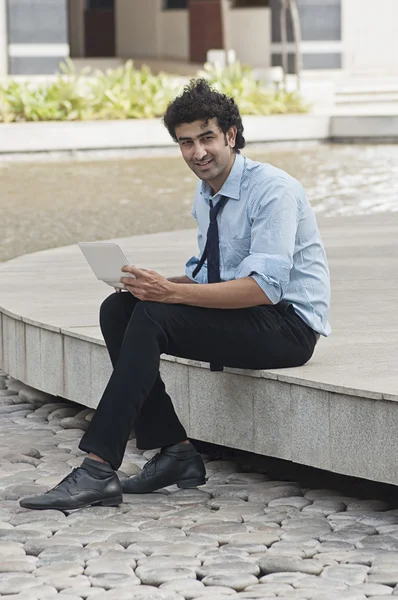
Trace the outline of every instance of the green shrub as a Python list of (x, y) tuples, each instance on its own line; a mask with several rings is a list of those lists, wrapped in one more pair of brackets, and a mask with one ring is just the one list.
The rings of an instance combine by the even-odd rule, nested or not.
[[(132, 61), (114, 70), (92, 72), (87, 69), (77, 75), (72, 61), (68, 60), (61, 65), (62, 72), (53, 80), (38, 84), (33, 81), (19, 82), (13, 80), (0, 85), (0, 121), (9, 122), (30, 121), (124, 119), (137, 119), (154, 118), (162, 116), (169, 102), (182, 91), (183, 83), (181, 79), (164, 74), (154, 75), (147, 66), (136, 70)], [(301, 100), (297, 95), (271, 91), (254, 80), (253, 71), (236, 63), (222, 70), (208, 65), (198, 75), (206, 78), (218, 90), (235, 98), (243, 114), (262, 115), (307, 111)]]
[(224, 68), (217, 67), (206, 63), (203, 71), (200, 71), (198, 75), (207, 79), (212, 86), (222, 93), (234, 98), (239, 107), (242, 114), (253, 115), (264, 115), (307, 112), (308, 108), (304, 103), (302, 98), (297, 93), (287, 93), (281, 90), (277, 91), (267, 88), (260, 82), (255, 79), (253, 70), (249, 67), (241, 65), (238, 61)]

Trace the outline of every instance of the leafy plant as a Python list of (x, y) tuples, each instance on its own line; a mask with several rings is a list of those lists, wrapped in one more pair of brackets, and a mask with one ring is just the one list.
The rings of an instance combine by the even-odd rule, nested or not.
[(212, 86), (222, 93), (226, 95), (234, 98), (239, 107), (242, 114), (263, 115), (307, 112), (308, 108), (299, 94), (293, 92), (289, 93), (282, 90), (274, 91), (266, 87), (260, 82), (255, 79), (253, 70), (249, 67), (241, 65), (238, 61), (225, 67), (216, 66), (206, 63), (203, 70), (198, 74), (207, 79)]
[[(162, 116), (169, 102), (182, 91), (183, 80), (161, 73), (155, 76), (147, 66), (136, 70), (133, 62), (129, 61), (119, 68), (104, 72), (87, 69), (78, 74), (69, 58), (61, 67), (62, 72), (52, 80), (39, 84), (32, 81), (20, 82), (12, 80), (0, 86), (0, 121), (7, 122), (30, 121), (61, 121), (115, 119), (148, 119)], [(235, 63), (224, 69), (208, 65), (197, 75), (205, 77), (219, 91), (235, 98), (243, 114), (263, 115), (292, 112), (303, 112), (307, 109), (297, 95), (270, 91), (255, 80), (252, 69)]]

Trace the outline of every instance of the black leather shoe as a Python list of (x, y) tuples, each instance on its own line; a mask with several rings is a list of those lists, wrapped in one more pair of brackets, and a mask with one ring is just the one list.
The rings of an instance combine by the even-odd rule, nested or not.
[(20, 506), (26, 508), (38, 510), (45, 509), (70, 510), (78, 509), (93, 505), (112, 506), (116, 506), (122, 503), (122, 491), (120, 482), (117, 475), (113, 470), (98, 477), (95, 476), (82, 466), (75, 469), (55, 487), (44, 494), (40, 496), (27, 498), (20, 500)]
[(136, 476), (121, 481), (123, 493), (140, 494), (149, 493), (176, 483), (179, 488), (193, 488), (207, 483), (205, 477), (206, 473), (204, 463), (201, 457), (196, 451), (192, 445), (178, 444), (163, 449), (145, 464), (141, 472)]

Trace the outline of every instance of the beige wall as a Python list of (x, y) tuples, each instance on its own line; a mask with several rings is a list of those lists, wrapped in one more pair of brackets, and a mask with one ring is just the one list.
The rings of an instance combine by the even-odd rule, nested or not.
[(120, 57), (132, 57), (136, 56), (151, 57), (158, 57), (159, 53), (160, 35), (159, 31), (160, 21), (159, 17), (163, 0), (116, 0), (115, 4), (116, 14), (116, 55)]
[(160, 37), (159, 48), (160, 56), (166, 58), (170, 58), (188, 61), (190, 52), (189, 47), (189, 14), (187, 10), (169, 10), (165, 11), (161, 11), (159, 15), (159, 33)]
[(68, 0), (68, 19), (69, 33), (70, 55), (72, 57), (84, 57), (85, 50), (84, 27), (84, 16), (85, 0)]
[[(187, 10), (176, 10), (166, 11), (162, 10), (163, 0), (116, 0), (116, 54), (120, 57), (140, 57), (163, 58), (182, 60), (189, 60), (189, 15)], [(231, 48), (235, 49), (238, 59), (242, 62), (258, 67), (266, 67), (270, 65), (271, 21), (271, 13), (269, 8), (233, 9), (229, 14), (229, 36)]]
[(376, 4), (373, 0), (342, 0), (342, 32), (344, 69), (364, 71), (369, 69), (375, 71), (384, 72), (393, 71), (398, 72), (398, 0), (377, 0)]
[(271, 12), (269, 8), (250, 8), (248, 9), (232, 9), (229, 13), (229, 33), (230, 47), (235, 50), (237, 59), (241, 62), (256, 67), (269, 67), (271, 63)]

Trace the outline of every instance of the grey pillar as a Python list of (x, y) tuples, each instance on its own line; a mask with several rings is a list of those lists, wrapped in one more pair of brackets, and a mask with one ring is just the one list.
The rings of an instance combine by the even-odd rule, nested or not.
[(7, 14), (7, 0), (0, 0), (0, 76), (4, 76), (8, 74), (8, 47)]

